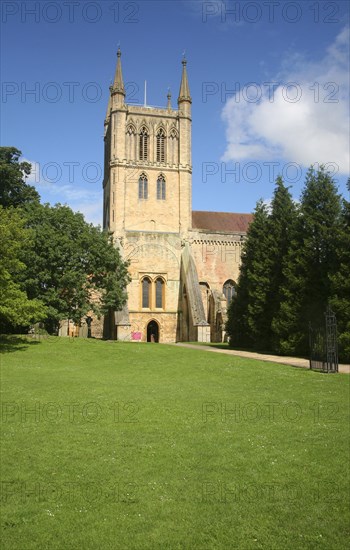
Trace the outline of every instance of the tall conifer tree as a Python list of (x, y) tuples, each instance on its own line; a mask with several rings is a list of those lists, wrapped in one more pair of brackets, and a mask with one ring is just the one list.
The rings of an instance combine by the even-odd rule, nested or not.
[(242, 261), (236, 296), (232, 301), (228, 313), (227, 331), (233, 345), (258, 347), (263, 344), (264, 336), (260, 331), (264, 323), (264, 313), (268, 288), (268, 274), (270, 270), (270, 261), (268, 254), (270, 243), (268, 216), (268, 208), (261, 199), (256, 206), (254, 214), (254, 219), (249, 228), (242, 254)]
[(300, 215), (296, 224), (290, 248), (283, 271), (285, 281), (282, 286), (282, 299), (279, 311), (273, 322), (273, 326), (277, 339), (277, 350), (282, 353), (295, 353), (304, 354), (308, 353), (308, 328), (309, 322), (316, 323), (323, 322), (323, 315), (331, 294), (331, 277), (337, 272), (337, 244), (341, 223), (341, 204), (339, 195), (332, 177), (321, 167), (317, 172), (312, 166), (307, 173), (305, 185), (301, 199)]
[[(331, 305), (335, 312), (337, 317), (337, 321), (339, 338), (339, 351), (340, 359), (350, 363), (350, 202), (344, 199), (342, 213), (342, 224), (337, 247), (338, 265), (338, 270), (331, 278), (332, 292)], [(348, 181), (348, 189), (350, 192), (350, 178)]]
[(276, 185), (271, 207), (271, 215), (269, 220), (270, 228), (271, 245), (268, 252), (271, 262), (271, 266), (269, 276), (269, 289), (268, 298), (266, 306), (266, 321), (269, 331), (267, 335), (267, 341), (269, 349), (274, 350), (276, 346), (276, 340), (273, 328), (273, 321), (279, 310), (282, 299), (282, 288), (285, 282), (284, 268), (291, 244), (293, 234), (297, 220), (297, 211), (288, 187), (285, 186), (282, 177), (279, 176), (276, 181)]

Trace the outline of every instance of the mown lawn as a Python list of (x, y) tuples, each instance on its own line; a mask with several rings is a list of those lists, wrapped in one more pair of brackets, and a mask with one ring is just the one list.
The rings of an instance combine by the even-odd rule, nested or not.
[(349, 520), (349, 375), (327, 375), (275, 364), (165, 345), (60, 339), (54, 338), (42, 342), (5, 344), (1, 358), (2, 420), (1, 470), (2, 492), (2, 550), (179, 549), (193, 550), (222, 549), (348, 549)]

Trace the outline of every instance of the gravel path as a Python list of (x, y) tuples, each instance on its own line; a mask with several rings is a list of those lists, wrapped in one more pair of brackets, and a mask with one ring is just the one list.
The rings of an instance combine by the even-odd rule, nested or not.
[[(309, 368), (309, 360), (300, 358), (284, 356), (278, 356), (245, 351), (240, 351), (228, 349), (222, 349), (209, 346), (183, 343), (176, 343), (175, 345), (177, 346), (200, 350), (217, 353), (222, 353), (242, 357), (283, 364), (301, 368)], [(350, 365), (339, 364), (339, 372), (342, 373), (350, 374)]]

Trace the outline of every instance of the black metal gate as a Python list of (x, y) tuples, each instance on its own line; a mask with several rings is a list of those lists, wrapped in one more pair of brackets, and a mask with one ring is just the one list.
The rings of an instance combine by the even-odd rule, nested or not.
[(325, 315), (325, 321), (323, 326), (313, 327), (310, 322), (309, 330), (310, 350), (310, 369), (321, 370), (324, 372), (338, 372), (338, 357), (337, 334), (337, 329), (336, 316), (328, 305)]

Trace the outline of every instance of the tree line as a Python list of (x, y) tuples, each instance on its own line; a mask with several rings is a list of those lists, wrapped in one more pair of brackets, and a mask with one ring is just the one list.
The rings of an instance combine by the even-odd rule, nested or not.
[[(312, 167), (308, 170), (299, 203), (293, 200), (289, 188), (285, 186), (281, 177), (277, 177), (272, 203), (268, 206), (261, 199), (256, 205), (253, 221), (250, 226), (243, 247), (241, 268), (235, 295), (229, 307), (226, 329), (232, 345), (262, 351), (269, 351), (285, 355), (308, 355), (309, 322), (315, 326), (323, 322), (325, 309), (329, 304), (337, 316), (340, 360), (350, 361), (350, 203), (341, 196), (331, 175), (322, 167), (316, 170)], [(350, 179), (347, 186), (350, 192)]]
[(1, 257), (0, 274), (0, 333), (22, 332), (37, 322), (42, 322), (49, 333), (57, 333), (60, 320), (69, 318), (79, 325), (83, 317), (91, 310), (98, 316), (105, 314), (111, 309), (120, 310), (127, 300), (126, 288), (129, 278), (126, 262), (122, 261), (119, 251), (114, 245), (112, 235), (85, 221), (82, 214), (73, 212), (68, 206), (59, 204), (53, 206), (41, 203), (40, 197), (35, 188), (24, 181), (30, 175), (31, 164), (19, 161), (22, 152), (13, 147), (0, 147), (0, 253)]

